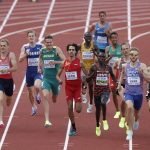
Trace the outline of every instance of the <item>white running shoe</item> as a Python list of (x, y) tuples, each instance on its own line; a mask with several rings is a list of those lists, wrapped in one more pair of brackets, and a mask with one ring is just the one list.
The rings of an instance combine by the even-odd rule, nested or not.
[(86, 94), (82, 94), (82, 103), (86, 104), (87, 102)]
[(139, 126), (139, 121), (137, 120), (138, 121), (134, 121), (133, 125), (133, 129), (136, 130), (138, 130)]
[(92, 104), (88, 104), (87, 113), (92, 113), (92, 109), (93, 105)]
[(126, 140), (131, 140), (133, 135), (133, 131), (132, 130), (128, 130)]

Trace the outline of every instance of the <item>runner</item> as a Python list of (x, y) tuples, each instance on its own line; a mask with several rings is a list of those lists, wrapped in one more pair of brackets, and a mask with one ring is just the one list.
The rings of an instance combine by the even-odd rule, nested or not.
[(75, 102), (75, 109), (77, 113), (80, 113), (82, 109), (81, 100), (81, 87), (82, 89), (81, 80), (81, 68), (85, 75), (87, 75), (86, 69), (85, 68), (83, 64), (76, 56), (78, 52), (78, 48), (77, 44), (73, 44), (75, 43), (71, 44), (68, 44), (67, 47), (67, 52), (69, 56), (61, 65), (59, 72), (58, 70), (57, 78), (60, 84), (62, 84), (62, 80), (60, 78), (61, 75), (63, 70), (65, 70), (65, 86), (66, 98), (68, 106), (68, 113), (72, 126), (72, 127), (69, 134), (71, 136), (75, 136), (76, 134), (76, 128), (74, 116), (73, 107), (73, 99)]
[[(112, 32), (110, 35), (110, 39), (111, 45), (107, 47), (106, 48), (106, 53), (107, 61), (109, 61), (109, 65), (112, 67), (115, 62), (120, 58), (122, 57), (121, 46), (118, 42), (118, 33), (116, 32)], [(116, 110), (116, 114), (115, 112), (114, 118), (119, 118), (120, 114), (120, 111), (118, 103), (118, 98), (116, 92), (116, 87), (113, 85), (115, 84), (112, 80), (110, 76), (110, 86), (113, 98), (113, 100)], [(118, 79), (118, 72), (116, 72), (116, 79)]]
[(101, 135), (100, 122), (100, 116), (101, 110), (102, 108), (103, 118), (103, 129), (108, 131), (109, 127), (106, 117), (106, 104), (108, 101), (110, 93), (109, 84), (109, 75), (111, 76), (114, 82), (116, 82), (116, 80), (111, 67), (106, 64), (105, 59), (105, 54), (102, 52), (101, 51), (98, 55), (98, 63), (93, 64), (90, 70), (89, 77), (88, 76), (87, 81), (90, 81), (92, 78), (94, 82), (94, 99), (96, 111), (96, 135), (99, 136)]
[(3, 112), (4, 108), (3, 104), (5, 100), (7, 105), (8, 106), (12, 105), (11, 104), (13, 92), (13, 88), (14, 84), (12, 76), (12, 72), (15, 72), (17, 70), (17, 66), (16, 57), (14, 52), (10, 52), (9, 47), (9, 41), (6, 39), (1, 39), (0, 42), (0, 128), (2, 128), (4, 127), (3, 118)]
[(41, 67), (42, 64), (43, 66), (43, 81), (42, 85), (43, 99), (44, 109), (45, 119), (45, 123), (44, 125), (46, 128), (51, 126), (52, 124), (49, 119), (49, 96), (51, 89), (52, 91), (52, 99), (53, 103), (57, 103), (56, 102), (58, 96), (59, 90), (59, 84), (56, 78), (57, 73), (59, 69), (59, 64), (63, 61), (60, 61), (65, 59), (65, 57), (62, 51), (59, 47), (53, 45), (53, 37), (50, 35), (46, 36), (45, 35), (44, 41), (44, 45), (46, 46), (42, 48), (40, 52), (39, 60), (38, 65), (38, 72), (40, 73), (42, 72)]
[[(92, 36), (90, 32), (86, 32), (84, 35), (84, 43), (83, 41), (80, 47), (80, 59), (83, 63), (87, 71), (88, 72), (89, 72), (91, 65), (94, 64), (95, 56), (93, 52), (94, 47), (95, 48), (94, 44), (92, 40)], [(91, 113), (92, 111), (93, 95), (93, 83), (92, 81), (88, 83), (88, 87), (89, 91), (90, 101), (88, 105), (87, 112), (87, 113)], [(82, 75), (82, 102), (85, 103), (87, 102), (86, 93), (87, 86), (86, 77), (83, 73)]]
[(99, 19), (101, 19), (97, 22), (92, 24), (89, 28), (89, 32), (94, 32), (94, 40), (95, 44), (99, 50), (100, 52), (104, 52), (105, 54), (105, 48), (109, 45), (108, 38), (112, 30), (111, 24), (106, 21), (106, 12), (104, 11), (100, 11), (99, 14)]
[[(118, 71), (119, 75), (118, 75), (119, 77), (120, 73), (122, 70), (123, 65), (125, 65), (128, 61), (129, 63), (130, 58), (129, 60), (129, 55), (130, 47), (129, 43), (122, 43), (121, 45), (121, 49), (123, 56), (123, 57), (118, 59), (114, 64), (112, 68), (115, 75)], [(124, 78), (121, 84), (121, 88), (118, 92), (118, 94), (121, 98), (121, 118), (119, 123), (119, 127), (122, 128), (126, 127), (125, 126), (125, 115), (126, 105), (124, 99), (124, 94), (125, 82), (125, 78)]]
[[(39, 105), (41, 101), (40, 91), (42, 82), (42, 74), (39, 74), (37, 71), (38, 62), (40, 49), (42, 48), (42, 44), (36, 42), (36, 35), (35, 31), (31, 30), (32, 31), (28, 31), (27, 34), (28, 41), (29, 43), (23, 45), (21, 49), (20, 57), (19, 58), (19, 62), (21, 62), (25, 60), (25, 59), (27, 60), (26, 77), (26, 84), (28, 91), (29, 95), (29, 99), (32, 106), (32, 111), (31, 115), (33, 116), (36, 115), (37, 111), (37, 107), (34, 101), (35, 98), (36, 100), (36, 101)], [(36, 93), (35, 97), (34, 95), (34, 89)]]
[(139, 114), (142, 106), (143, 98), (143, 79), (150, 81), (150, 74), (146, 73), (148, 72), (147, 69), (146, 65), (140, 62), (139, 59), (139, 50), (136, 48), (131, 48), (130, 53), (130, 62), (124, 65), (122, 70), (120, 79), (118, 85), (118, 89), (122, 88), (121, 87), (121, 84), (124, 77), (126, 78), (125, 86), (124, 99), (126, 103), (127, 107), (127, 112), (126, 119), (128, 127), (127, 135), (126, 140), (131, 140), (132, 138), (133, 133), (132, 129), (137, 130), (139, 127)]

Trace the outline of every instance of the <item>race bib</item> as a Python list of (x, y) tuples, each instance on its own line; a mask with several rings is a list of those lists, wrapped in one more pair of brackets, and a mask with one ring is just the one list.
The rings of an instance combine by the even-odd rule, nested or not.
[(129, 85), (140, 85), (140, 77), (128, 77), (127, 79), (129, 80), (127, 80)]
[(66, 79), (69, 80), (76, 80), (77, 78), (77, 72), (75, 71), (71, 72), (66, 72)]
[(120, 59), (117, 57), (112, 57), (109, 62), (109, 65), (112, 66), (113, 66), (114, 63)]
[(93, 53), (91, 52), (82, 52), (82, 59), (85, 60), (92, 60), (93, 58)]
[(107, 37), (98, 36), (97, 38), (97, 42), (100, 43), (107, 43)]
[(38, 58), (28, 58), (28, 66), (38, 66)]
[(44, 68), (55, 68), (55, 64), (50, 64), (51, 61), (55, 61), (53, 60), (44, 60)]
[(0, 66), (0, 74), (9, 74), (9, 72), (3, 72), (3, 70), (6, 70), (10, 68), (8, 65), (4, 65)]
[(108, 77), (96, 77), (96, 85), (103, 86), (107, 86), (108, 84)]

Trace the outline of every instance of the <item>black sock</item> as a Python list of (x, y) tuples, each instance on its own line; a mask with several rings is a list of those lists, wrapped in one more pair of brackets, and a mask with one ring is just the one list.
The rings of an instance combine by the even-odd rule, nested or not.
[(72, 123), (72, 127), (75, 131), (76, 129), (75, 123)]

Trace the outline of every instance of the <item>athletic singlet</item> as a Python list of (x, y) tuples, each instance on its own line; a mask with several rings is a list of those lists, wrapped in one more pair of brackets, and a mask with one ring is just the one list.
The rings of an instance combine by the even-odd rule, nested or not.
[(109, 65), (112, 67), (115, 62), (119, 60), (118, 59), (122, 57), (123, 55), (121, 51), (121, 45), (119, 44), (117, 44), (117, 46), (115, 50), (111, 48), (113, 47), (111, 46), (109, 46), (108, 49), (108, 55), (112, 55), (113, 53), (113, 57), (109, 60)]
[(94, 46), (94, 44), (95, 43), (91, 42), (91, 46), (88, 48), (85, 47), (84, 42), (81, 44), (81, 52), (80, 53), (81, 57), (80, 57), (87, 71), (89, 71), (91, 67), (92, 64), (94, 64), (94, 60), (95, 58), (94, 53), (90, 50), (93, 50)]
[(5, 73), (1, 72), (1, 70), (6, 69), (8, 69), (12, 67), (12, 66), (9, 56), (10, 53), (9, 52), (5, 59), (2, 59), (0, 56), (0, 78), (5, 79), (12, 79), (12, 73), (11, 72), (7, 72)]
[(27, 72), (31, 72), (29, 73), (34, 72), (35, 73), (36, 72), (37, 74), (37, 69), (39, 57), (40, 49), (42, 48), (42, 44), (36, 43), (37, 44), (33, 47), (30, 46), (29, 43), (24, 45), (24, 50), (25, 48), (26, 53), (28, 53), (27, 60)]
[(71, 63), (69, 59), (67, 59), (64, 61), (65, 77), (66, 85), (75, 86), (81, 86), (81, 69), (80, 60), (77, 58), (75, 58)]
[(57, 74), (59, 67), (59, 65), (57, 64), (50, 64), (49, 65), (50, 61), (58, 61), (59, 59), (59, 57), (56, 51), (56, 47), (54, 45), (52, 50), (47, 50), (46, 48), (42, 48), (41, 51), (43, 64), (44, 66), (44, 70), (43, 77), (44, 79), (48, 79), (49, 80), (51, 78), (56, 78), (56, 74)]
[(110, 91), (109, 86), (109, 67), (107, 64), (105, 70), (102, 70), (96, 65), (95, 64), (96, 70), (94, 74), (93, 81), (94, 79), (94, 96), (99, 96), (100, 94), (104, 92), (108, 92)]
[(125, 89), (125, 93), (133, 95), (138, 95), (143, 94), (143, 78), (141, 74), (140, 74), (138, 70), (139, 70), (141, 64), (139, 63), (141, 62), (137, 62), (137, 65), (135, 67), (131, 67), (130, 65), (130, 61), (129, 63), (127, 63), (125, 75), (126, 79)]
[(109, 23), (104, 23), (106, 24), (102, 27), (101, 28), (98, 22), (97, 22), (95, 26), (94, 43), (95, 41), (96, 46), (100, 49), (104, 49), (109, 45), (108, 40), (107, 33), (106, 35), (105, 30), (108, 30), (110, 26)]

